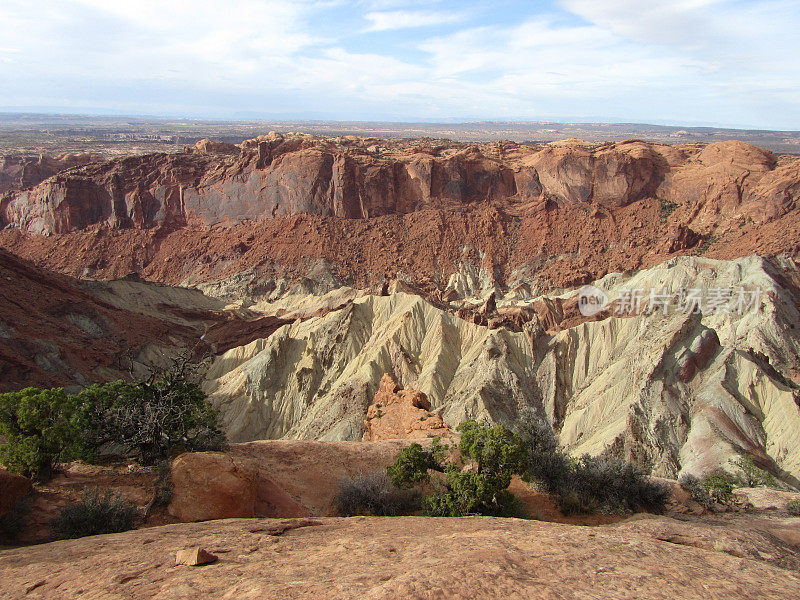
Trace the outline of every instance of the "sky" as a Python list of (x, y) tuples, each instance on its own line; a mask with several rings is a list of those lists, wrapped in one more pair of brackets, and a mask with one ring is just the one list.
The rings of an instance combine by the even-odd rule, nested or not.
[(513, 121), (620, 122), (800, 130), (800, 1), (796, 0), (494, 0), (488, 3), (465, 0), (0, 0), (0, 111), (21, 111), (141, 115), (219, 119), (301, 119), (382, 121)]

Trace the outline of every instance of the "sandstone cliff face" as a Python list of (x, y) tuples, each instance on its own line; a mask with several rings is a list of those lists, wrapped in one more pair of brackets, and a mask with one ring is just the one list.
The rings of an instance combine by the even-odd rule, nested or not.
[(661, 198), (687, 207), (686, 225), (704, 232), (718, 229), (737, 219), (774, 219), (794, 205), (798, 192), (798, 160), (781, 163), (770, 153), (740, 142), (715, 143), (705, 147), (672, 147), (635, 141), (591, 146), (580, 143), (538, 146), (512, 144), (477, 146), (453, 144), (430, 148), (411, 142), (385, 142), (382, 148), (363, 140), (337, 141), (331, 139), (273, 134), (245, 142), (241, 149), (205, 140), (182, 154), (130, 157), (97, 163), (56, 176), (29, 190), (7, 194), (0, 204), (2, 223), (39, 233), (63, 233), (98, 224), (126, 227), (182, 226), (190, 222), (208, 225), (303, 213), (357, 219), (412, 212), (424, 206), (457, 206), (489, 200), (517, 203), (546, 199), (559, 203), (617, 208), (648, 198)]
[(199, 183), (201, 176), (218, 155), (194, 154), (182, 155), (153, 155), (119, 158), (104, 162), (94, 162), (83, 168), (58, 174), (32, 189), (6, 195), (0, 202), (0, 214), (6, 223), (13, 223), (23, 229), (44, 234), (67, 232), (101, 223), (117, 227), (151, 227), (155, 225), (179, 225), (185, 223), (182, 192), (183, 187)]
[(99, 161), (100, 157), (87, 153), (66, 153), (51, 157), (43, 155), (35, 158), (31, 157), (11, 156), (0, 156), (0, 194), (13, 190), (21, 190), (35, 186), (50, 177), (64, 170), (81, 166), (93, 161)]
[(36, 233), (63, 233), (99, 223), (124, 227), (182, 226), (188, 221), (206, 224), (305, 213), (348, 218), (360, 218), (413, 211), (420, 204), (436, 201), (463, 203), (515, 195), (514, 171), (472, 149), (436, 157), (411, 151), (387, 158), (379, 158), (359, 147), (347, 148), (324, 141), (273, 137), (245, 142), (240, 154), (231, 157), (230, 146), (203, 142), (183, 154), (130, 157), (94, 164), (85, 169), (58, 176), (29, 191), (8, 195), (0, 205), (0, 214), (6, 222)]
[(595, 203), (609, 207), (623, 206), (647, 197), (653, 197), (669, 169), (667, 159), (659, 152), (663, 147), (642, 142), (624, 142), (619, 144), (611, 144), (590, 150), (580, 145), (559, 146), (551, 145), (527, 158), (524, 163), (535, 171), (542, 186), (548, 196), (561, 202), (574, 203)]

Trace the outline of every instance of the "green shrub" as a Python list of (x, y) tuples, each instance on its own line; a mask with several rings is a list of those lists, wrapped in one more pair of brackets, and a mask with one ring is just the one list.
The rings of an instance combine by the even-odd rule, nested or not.
[(404, 489), (429, 481), (429, 470), (444, 472), (444, 467), (440, 461), (441, 447), (436, 439), (431, 450), (426, 450), (418, 443), (413, 443), (401, 451), (394, 464), (387, 468), (387, 474), (391, 481), (396, 487)]
[[(557, 497), (561, 509), (565, 514), (618, 513), (625, 514), (641, 509), (657, 513), (663, 512), (669, 493), (668, 487), (651, 480), (634, 465), (615, 458), (584, 456), (576, 460), (571, 459), (559, 448), (551, 428), (537, 419), (525, 416), (521, 420), (515, 433), (504, 427), (468, 421), (459, 426), (462, 464), (448, 463), (440, 445), (427, 451), (416, 443), (403, 450), (394, 465), (386, 470), (397, 487), (409, 487), (425, 483), (433, 484), (434, 492), (423, 498), (423, 507), (428, 514), (439, 516), (459, 516), (472, 514), (495, 515), (512, 515), (518, 513), (519, 503), (508, 490), (513, 475), (519, 475)], [(429, 471), (444, 473), (431, 481)]]
[(174, 494), (174, 485), (170, 480), (157, 484), (152, 501), (153, 506), (165, 506), (170, 503)]
[(713, 234), (708, 235), (696, 249), (694, 254), (702, 254), (709, 250), (711, 246), (718, 241), (717, 235)]
[(523, 478), (530, 483), (536, 483), (549, 493), (557, 494), (569, 478), (572, 468), (573, 461), (560, 448), (551, 427), (530, 413), (521, 418), (519, 435), (524, 439), (527, 450), (528, 465)]
[(61, 539), (70, 539), (99, 534), (116, 533), (132, 529), (138, 514), (136, 507), (111, 490), (107, 490), (101, 495), (96, 488), (84, 491), (81, 502), (64, 507), (50, 524), (55, 535)]
[(737, 468), (739, 472), (734, 474), (721, 469), (717, 469), (704, 477), (701, 483), (714, 500), (724, 503), (730, 503), (733, 499), (733, 490), (738, 487), (753, 487), (772, 486), (776, 485), (776, 480), (771, 474), (757, 466), (750, 455), (742, 455), (732, 462), (733, 466)]
[(82, 404), (95, 407), (89, 428), (92, 446), (98, 448), (108, 443), (117, 443), (134, 449), (142, 463), (151, 464), (168, 457), (173, 449), (188, 451), (219, 450), (225, 445), (225, 439), (217, 424), (218, 414), (197, 384), (175, 377), (167, 376), (162, 379), (131, 384), (116, 382), (100, 386), (92, 386), (80, 393)]
[(740, 485), (739, 479), (735, 476), (722, 470), (716, 470), (703, 478), (703, 485), (714, 499), (726, 503), (730, 502), (733, 498), (733, 492), (734, 488)]
[(657, 513), (663, 512), (670, 491), (665, 486), (652, 481), (634, 465), (616, 458), (584, 456), (576, 460), (572, 459), (561, 450), (550, 426), (529, 413), (522, 416), (518, 430), (527, 448), (527, 468), (523, 478), (530, 483), (538, 484), (547, 492), (557, 497), (560, 508), (564, 514), (620, 513), (625, 514), (641, 509)]
[(339, 482), (338, 491), (334, 499), (334, 504), (339, 514), (343, 516), (365, 515), (384, 516), (394, 516), (411, 514), (419, 508), (419, 495), (415, 490), (398, 489), (384, 471), (344, 479)]
[(751, 455), (741, 455), (732, 463), (735, 467), (739, 468), (741, 472), (738, 478), (742, 487), (770, 487), (776, 485), (776, 480), (770, 473), (762, 469), (756, 465)]
[(527, 459), (527, 452), (522, 439), (519, 435), (502, 426), (491, 426), (473, 421), (466, 421), (456, 429), (462, 434), (459, 447), (463, 457), (467, 457), (476, 463), (478, 474), (487, 473), (493, 476), (499, 476), (510, 479), (511, 475), (523, 472)]
[(198, 385), (181, 377), (167, 373), (162, 378), (133, 384), (119, 381), (102, 385), (92, 385), (77, 394), (67, 394), (60, 388), (42, 390), (31, 387), (18, 392), (0, 394), (0, 435), (7, 437), (7, 444), (0, 446), (0, 462), (11, 471), (41, 480), (47, 479), (57, 463), (78, 459), (92, 461), (104, 446), (111, 444), (126, 447), (146, 465), (169, 456), (174, 449), (193, 451), (222, 449), (226, 440), (217, 425), (218, 415)]
[(567, 478), (562, 482), (558, 491), (560, 506), (564, 514), (581, 513), (627, 514), (642, 509), (650, 512), (659, 513), (663, 512), (669, 493), (666, 487), (651, 480), (634, 465), (625, 461), (611, 457), (593, 457), (585, 455), (572, 465)]
[(659, 209), (660, 215), (662, 219), (666, 219), (678, 208), (678, 204), (674, 202), (664, 199), (659, 199)]
[(86, 453), (83, 435), (85, 429), (82, 412), (75, 396), (66, 394), (62, 388), (42, 390), (34, 388), (27, 388), (17, 392), (0, 394), (0, 435), (7, 437), (7, 444), (0, 446), (0, 461), (8, 470), (39, 480), (47, 479), (58, 462), (84, 457)]
[(707, 509), (711, 509), (714, 504), (714, 500), (709, 493), (709, 492), (700, 480), (692, 474), (686, 473), (679, 478), (679, 483), (681, 487), (690, 493), (693, 500), (697, 502)]
[(497, 516), (512, 516), (519, 513), (519, 502), (508, 489), (513, 474), (524, 474), (527, 463), (527, 452), (521, 437), (503, 426), (491, 426), (473, 421), (461, 423), (457, 430), (462, 434), (459, 446), (463, 462), (467, 458), (472, 464), (466, 468), (451, 463), (446, 466), (444, 484), (439, 483), (435, 493), (426, 497), (423, 502), (427, 513), (436, 516), (463, 516), (473, 514)]
[(520, 513), (518, 499), (507, 489), (510, 483), (511, 474), (493, 474), (470, 470), (462, 470), (454, 465), (448, 465), (444, 485), (440, 485), (435, 493), (425, 496), (423, 500), (423, 507), (426, 513), (432, 516), (465, 516), (474, 514), (493, 516), (514, 516)]
[(153, 496), (146, 506), (142, 515), (142, 519), (146, 521), (155, 507), (167, 506), (171, 502), (174, 492), (174, 485), (170, 478), (171, 474), (171, 460), (166, 459), (161, 461), (155, 466), (157, 477), (154, 486)]
[(795, 516), (800, 516), (800, 499), (791, 499), (787, 504), (787, 511), (790, 515)]
[[(426, 483), (432, 483), (434, 491), (422, 498), (422, 506), (426, 513), (435, 516), (460, 516), (472, 514), (495, 515), (516, 514), (517, 505), (516, 500), (508, 490), (512, 475), (523, 473), (527, 462), (527, 455), (522, 440), (518, 435), (503, 427), (468, 421), (457, 427), (461, 435), (460, 447), (462, 463), (456, 464), (447, 460), (449, 448), (435, 440), (430, 450), (423, 449), (419, 444), (415, 443), (402, 450), (395, 463), (386, 469), (388, 476), (397, 487), (406, 488)], [(437, 478), (432, 482), (428, 471), (443, 473), (444, 477)]]

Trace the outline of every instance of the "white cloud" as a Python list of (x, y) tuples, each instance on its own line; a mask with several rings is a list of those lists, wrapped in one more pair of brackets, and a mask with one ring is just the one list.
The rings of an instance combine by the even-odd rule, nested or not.
[(667, 2), (643, 2), (635, 0), (560, 0), (560, 4), (569, 11), (580, 16), (598, 26), (629, 39), (647, 43), (676, 43), (692, 45), (702, 42), (713, 28), (715, 18), (718, 14), (715, 9), (731, 0), (671, 0)]
[(592, 25), (559, 25), (548, 19), (533, 19), (511, 28), (477, 28), (438, 38), (422, 44), (421, 48), (430, 53), (433, 70), (440, 77), (469, 74), (479, 79), (484, 87), (497, 93), (518, 95), (523, 102), (538, 92), (559, 88), (565, 94), (590, 93), (612, 93), (622, 88), (659, 84), (684, 74), (686, 70), (700, 70), (701, 63), (655, 49), (634, 48), (611, 33)]
[(8, 45), (23, 48), (27, 58), (28, 76), (47, 78), (54, 75), (74, 78), (76, 83), (154, 78), (179, 79), (192, 86), (200, 80), (217, 78), (224, 82), (239, 73), (244, 80), (254, 72), (271, 73), (276, 65), (300, 52), (326, 41), (306, 26), (306, 18), (319, 3), (308, 1), (264, 0), (230, 0), (226, 2), (224, 14), (220, 14), (220, 3), (209, 0), (175, 0), (168, 2), (152, 0), (128, 0), (124, 2), (108, 2), (104, 0), (63, 0), (59, 2), (45, 2), (34, 11), (28, 2), (17, 0), (3, 0), (8, 3), (0, 11), (0, 38)]
[[(560, 0), (560, 5), (581, 19), (556, 10), (538, 14), (527, 2), (517, 1), (518, 20), (493, 20), (491, 11), (473, 2), (425, 0), (231, 0), (223, 4), (213, 0), (40, 0), (2, 0), (0, 7), (0, 81), (5, 82), (0, 105), (105, 106), (119, 110), (194, 112), (324, 113), (342, 118), (555, 118), (578, 115), (646, 121), (670, 119), (800, 127), (800, 64), (795, 60), (800, 48), (796, 32), (800, 17), (796, 0), (682, 0), (645, 4), (628, 0)], [(404, 29), (402, 36), (361, 35), (365, 20), (371, 33)]]
[[(764, 0), (743, 2), (739, 0), (682, 0), (644, 4), (631, 0), (561, 0), (560, 4), (599, 28), (646, 47), (652, 47), (657, 44), (669, 49), (675, 56), (684, 55), (706, 76), (696, 84), (715, 96), (717, 102), (732, 105), (768, 105), (771, 98), (784, 98), (787, 90), (800, 96), (800, 63), (796, 59), (800, 46), (797, 30), (800, 19), (800, 5), (794, 0)], [(793, 112), (797, 115), (800, 110), (795, 101)], [(692, 83), (693, 79), (687, 78), (685, 83)]]
[(376, 32), (400, 29), (414, 28), (445, 24), (454, 23), (464, 19), (463, 15), (458, 13), (398, 10), (394, 11), (370, 12), (365, 14), (364, 18), (371, 23), (364, 31), (369, 32)]

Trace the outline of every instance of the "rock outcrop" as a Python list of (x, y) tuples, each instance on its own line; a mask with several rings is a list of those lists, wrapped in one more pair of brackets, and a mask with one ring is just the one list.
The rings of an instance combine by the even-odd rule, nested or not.
[(218, 556), (212, 554), (203, 548), (199, 547), (180, 550), (176, 553), (175, 564), (177, 566), (181, 565), (190, 566), (200, 566), (214, 563), (218, 561)]
[(450, 437), (452, 433), (449, 426), (445, 423), (440, 414), (431, 414), (431, 404), (423, 392), (412, 389), (403, 390), (389, 374), (384, 374), (379, 383), (379, 387), (372, 403), (367, 410), (364, 433), (362, 438), (364, 442), (392, 439), (415, 439), (433, 437)]
[(216, 141), (206, 138), (204, 138), (193, 145), (185, 148), (185, 152), (191, 153), (212, 154), (239, 154), (240, 149), (237, 145), (229, 143)]
[(32, 485), (30, 480), (22, 476), (11, 473), (0, 467), (0, 520), (15, 508), (32, 490)]
[(661, 146), (642, 142), (633, 141), (616, 144), (606, 144), (595, 148), (579, 144), (561, 145), (549, 145), (528, 157), (523, 164), (534, 170), (547, 196), (559, 202), (585, 204), (595, 203), (605, 207), (620, 207), (648, 197), (653, 197), (666, 176), (670, 166)]
[(52, 157), (43, 155), (36, 157), (16, 156), (10, 155), (0, 156), (0, 194), (10, 191), (21, 190), (35, 186), (58, 173), (65, 170), (82, 166), (94, 161), (100, 161), (101, 157), (88, 153), (65, 153)]
[(170, 477), (174, 489), (169, 508), (169, 513), (184, 522), (200, 521), (215, 519), (255, 516), (255, 508), (258, 486), (258, 472), (244, 461), (236, 461), (227, 454), (214, 452), (184, 454), (179, 456), (172, 463)]
[[(772, 489), (764, 487), (757, 487), (755, 488), (739, 488), (734, 491), (734, 497), (745, 501), (756, 510), (777, 510), (788, 511), (788, 504), (791, 502), (796, 502), (800, 501), (800, 494)], [(800, 530), (796, 535), (797, 542), (800, 544)]]
[(247, 457), (247, 451), (190, 453), (182, 454), (173, 461), (170, 478), (174, 488), (173, 495), (168, 508), (168, 513), (183, 522), (189, 522), (228, 518), (261, 516), (272, 517), (296, 517), (309, 515), (311, 510), (301, 504), (287, 493), (284, 485), (270, 477), (270, 472), (276, 470), (275, 466), (267, 470), (258, 467), (270, 453), (270, 446), (266, 446), (256, 460)]

